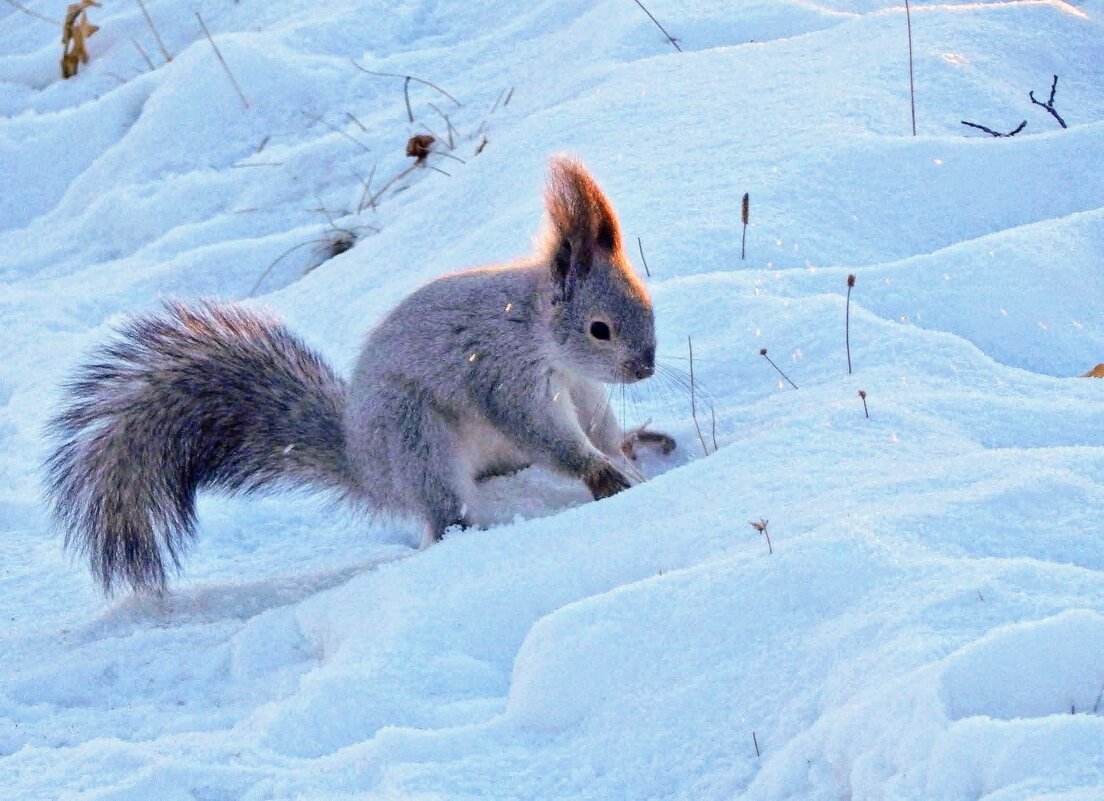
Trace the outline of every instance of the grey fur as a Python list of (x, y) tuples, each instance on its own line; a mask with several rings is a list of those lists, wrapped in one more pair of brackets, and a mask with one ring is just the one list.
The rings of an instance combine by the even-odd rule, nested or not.
[(626, 383), (648, 377), (654, 369), (655, 339), (651, 302), (622, 252), (616, 216), (593, 180), (578, 162), (555, 159), (547, 197), (550, 222), (544, 243), (532, 258), (515, 264), (458, 272), (433, 281), (403, 300), (368, 336), (348, 390), (324, 362), (281, 324), (233, 306), (168, 304), (164, 313), (132, 320), (68, 385), (63, 409), (48, 425), (59, 444), (47, 463), (48, 491), (56, 518), (66, 532), (66, 545), (89, 558), (93, 574), (108, 594), (122, 582), (137, 590), (160, 589), (194, 535), (196, 491), (203, 487), (247, 492), (294, 485), (333, 490), (366, 508), (417, 516), (425, 523), (424, 546), (440, 539), (449, 525), (479, 525), (487, 517), (475, 504), (475, 481), (540, 463), (584, 480), (596, 499), (629, 487), (629, 477), (611, 461), (621, 455), (622, 432), (606, 400), (604, 383)]

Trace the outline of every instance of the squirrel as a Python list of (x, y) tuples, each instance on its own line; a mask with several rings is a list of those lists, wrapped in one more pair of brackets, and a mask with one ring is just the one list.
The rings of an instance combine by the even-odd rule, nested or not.
[(449, 527), (481, 524), (472, 496), (477, 481), (539, 464), (581, 479), (596, 500), (631, 487), (630, 473), (616, 463), (637, 440), (671, 452), (676, 442), (665, 434), (641, 429), (625, 435), (608, 404), (604, 385), (643, 381), (655, 372), (656, 330), (650, 296), (623, 251), (618, 219), (608, 199), (581, 163), (566, 157), (553, 158), (545, 198), (547, 225), (534, 255), (518, 262), (459, 271), (433, 280), (406, 297), (369, 333), (348, 384), (286, 326), (260, 312), (213, 302), (166, 302), (162, 311), (132, 318), (65, 384), (61, 408), (46, 426), (56, 447), (45, 463), (46, 495), (68, 548), (88, 558), (93, 575), (107, 596), (124, 583), (135, 591), (164, 591), (168, 567), (180, 571), (182, 555), (196, 536), (195, 494), (201, 488), (248, 493), (290, 486), (330, 490), (361, 508), (413, 516), (424, 522), (423, 549), (441, 539)]

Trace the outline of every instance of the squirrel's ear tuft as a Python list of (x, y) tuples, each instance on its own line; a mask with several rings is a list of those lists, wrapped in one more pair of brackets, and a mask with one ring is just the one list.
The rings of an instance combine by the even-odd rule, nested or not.
[(562, 299), (569, 299), (571, 288), (575, 281), (586, 277), (597, 257), (606, 259), (621, 250), (621, 235), (617, 217), (610, 203), (594, 179), (579, 161), (560, 155), (552, 160), (545, 200), (551, 227), (549, 247), (549, 254), (554, 277)]

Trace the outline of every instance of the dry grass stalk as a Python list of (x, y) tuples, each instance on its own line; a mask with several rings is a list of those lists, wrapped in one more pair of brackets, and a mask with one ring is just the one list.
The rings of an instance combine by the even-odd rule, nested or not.
[(62, 24), (54, 19), (45, 16), (27, 8), (14, 0), (4, 0), (10, 5), (17, 10), (27, 15), (55, 26)]
[(132, 37), (131, 41), (133, 45), (145, 61), (150, 71), (154, 71), (156, 68), (150, 57), (146, 51), (137, 40)]
[(761, 519), (757, 522), (749, 521), (749, 524), (756, 530), (765, 536), (768, 547), (769, 554), (773, 555), (773, 549), (769, 535), (768, 528), (769, 521), (766, 519)]
[(774, 368), (794, 389), (798, 389), (797, 385), (778, 367), (768, 355), (766, 348), (760, 348), (760, 355), (768, 361)]
[(413, 123), (414, 119), (409, 98), (409, 85), (411, 81), (417, 82), (430, 87), (434, 89), (449, 99), (459, 108), (463, 104), (449, 93), (435, 84), (427, 80), (410, 75), (406, 75), (370, 70), (362, 66), (356, 61), (351, 59), (351, 63), (359, 70), (367, 74), (385, 77), (401, 78), (404, 82), (404, 96), (409, 122)]
[(137, 0), (138, 4), (165, 61), (167, 63), (172, 60), (172, 56), (165, 46), (144, 4), (143, 0)]
[(692, 410), (692, 416), (703, 451), (704, 455), (708, 456), (709, 454), (696, 413), (696, 394), (694, 374), (694, 364), (691, 338), (688, 336), (689, 361), (690, 387)]
[(857, 393), (862, 401), (866, 418), (869, 419), (869, 413), (866, 400), (867, 394), (865, 391), (860, 389)]
[(745, 255), (746, 233), (749, 222), (749, 193), (744, 193), (742, 200), (742, 208), (741, 215), (743, 227), (742, 229), (741, 250), (741, 259), (745, 260)]
[(908, 41), (909, 63), (910, 93), (912, 135), (917, 136), (916, 125), (915, 103), (913, 53), (913, 44), (911, 28), (911, 15), (910, 11), (909, 0), (905, 0), (905, 7)]
[(847, 295), (845, 317), (845, 340), (849, 375), (852, 374), (852, 364), (850, 350), (849, 323), (849, 315), (851, 291), (855, 285), (856, 281), (856, 276), (850, 273), (847, 278)]
[(638, 235), (638, 248), (641, 256), (641, 260), (645, 269), (647, 277), (650, 277), (650, 272), (642, 247), (642, 242), (640, 237)]
[(225, 59), (213, 39), (200, 13), (196, 10), (195, 15), (206, 37), (210, 43), (216, 55), (246, 110), (250, 109), (250, 105), (245, 95), (230, 69)]
[(644, 5), (638, 0), (633, 0), (648, 16), (661, 31), (670, 43), (680, 52), (682, 52), (677, 40), (669, 34), (666, 30)]
[(76, 76), (80, 64), (89, 62), (89, 55), (85, 45), (88, 38), (98, 31), (99, 27), (90, 23), (87, 14), (88, 7), (101, 7), (101, 3), (96, 0), (81, 0), (68, 6), (62, 26), (62, 36), (63, 54), (60, 60), (60, 67), (63, 80)]

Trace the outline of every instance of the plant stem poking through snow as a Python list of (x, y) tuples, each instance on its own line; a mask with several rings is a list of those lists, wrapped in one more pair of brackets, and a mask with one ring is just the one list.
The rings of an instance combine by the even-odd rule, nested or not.
[(216, 55), (246, 110), (250, 109), (250, 105), (240, 86), (236, 80), (227, 63), (213, 39), (200, 13), (196, 10), (195, 14), (204, 33), (211, 45)]
[(753, 742), (757, 758), (761, 756), (761, 755), (757, 740), (756, 734), (754, 731), (752, 732)]
[(1063, 129), (1068, 128), (1067, 124), (1054, 108), (1054, 102), (1058, 75), (1054, 74), (1049, 100), (1045, 103), (1040, 102), (1034, 97), (1033, 90), (1029, 92), (1029, 97), (1032, 103), (1045, 109), (1056, 119)]
[(404, 80), (404, 96), (409, 122), (413, 123), (414, 119), (409, 98), (409, 82), (414, 81), (430, 87), (434, 89), (449, 99), (458, 107), (464, 105), (449, 93), (430, 81), (413, 76), (384, 72), (380, 72), (367, 69), (354, 60), (350, 59), (351, 62), (356, 68), (365, 73), (378, 76), (400, 78)]
[(773, 362), (767, 354), (767, 348), (760, 348), (760, 355), (766, 359), (774, 368), (794, 389), (798, 389), (797, 385)]
[(148, 26), (150, 29), (165, 61), (167, 63), (172, 61), (172, 56), (165, 46), (142, 0), (137, 0), (140, 8)]
[(742, 223), (743, 225), (741, 243), (741, 260), (745, 260), (745, 253), (746, 233), (749, 222), (749, 193), (744, 193), (742, 200)]
[(668, 33), (650, 11), (638, 0), (633, 0), (648, 16), (661, 31), (670, 43), (680, 52), (682, 52), (677, 40)]
[(855, 285), (856, 277), (854, 274), (849, 274), (847, 278), (847, 295), (845, 315), (845, 339), (848, 368), (848, 375), (852, 374), (852, 364), (850, 350), (849, 321), (849, 315), (851, 291)]
[[(749, 524), (757, 531), (765, 536), (768, 547), (769, 556), (773, 554), (773, 549), (769, 535), (768, 528), (769, 520), (761, 518), (758, 522), (749, 521)], [(757, 757), (758, 755), (758, 747), (756, 741)]]
[(909, 1), (905, 0), (905, 7), (909, 57), (909, 75), (912, 135), (917, 136), (916, 126), (915, 97), (914, 85), (913, 46), (911, 27), (911, 15)]
[(642, 242), (640, 237), (638, 235), (638, 247), (641, 257), (642, 262), (646, 272), (646, 276), (650, 277), (650, 271), (647, 264), (642, 247)]
[(1014, 136), (1020, 132), (1026, 127), (1027, 121), (1022, 121), (1020, 125), (1007, 133), (1001, 133), (993, 130), (985, 126), (962, 120), (961, 124), (981, 130), (989, 134), (994, 137), (1010, 137)]
[(58, 21), (45, 16), (27, 8), (14, 0), (4, 0), (10, 5), (17, 10), (25, 14), (55, 26), (60, 25)]
[(708, 456), (709, 454), (698, 420), (696, 413), (696, 395), (694, 375), (692, 341), (688, 335), (688, 342), (690, 366), (690, 386), (692, 410), (692, 415), (700, 442), (702, 446), (704, 455)]
[(869, 414), (866, 400), (867, 394), (865, 391), (860, 389), (857, 393), (862, 401), (866, 418), (869, 419)]

